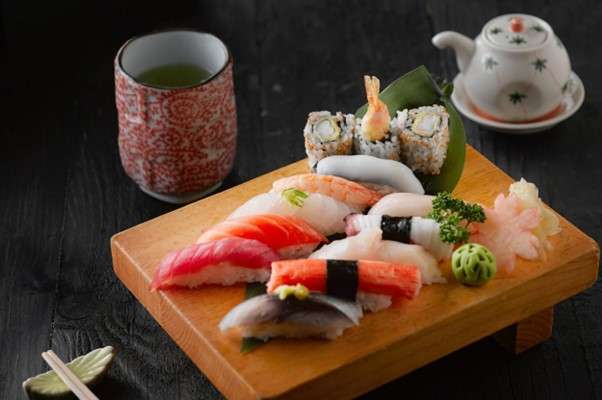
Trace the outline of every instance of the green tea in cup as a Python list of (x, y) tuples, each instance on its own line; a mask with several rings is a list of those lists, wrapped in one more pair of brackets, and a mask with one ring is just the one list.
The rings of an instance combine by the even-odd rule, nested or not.
[(173, 88), (183, 87), (187, 87), (199, 84), (211, 77), (211, 73), (202, 67), (192, 64), (169, 64), (155, 67), (144, 71), (137, 76), (136, 80), (141, 83), (153, 86)]

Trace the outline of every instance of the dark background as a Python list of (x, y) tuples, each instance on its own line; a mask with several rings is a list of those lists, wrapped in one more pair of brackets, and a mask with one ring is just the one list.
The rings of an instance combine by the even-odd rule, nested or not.
[[(451, 28), (474, 38), (488, 19), (507, 12), (527, 12), (547, 19), (569, 50), (574, 69), (586, 85), (586, 100), (581, 110), (571, 119), (543, 134), (521, 137), (492, 133), (465, 119), (468, 142), (516, 179), (522, 176), (538, 185), (545, 201), (599, 242), (602, 237), (602, 164), (602, 105), (600, 31), (602, 8), (599, 1), (336, 1), (231, 0), (151, 2), (139, 0), (91, 2), (80, 1), (34, 2), (2, 1), (0, 24), (0, 326), (0, 399), (22, 398), (21, 381), (47, 369), (39, 353), (51, 347), (65, 360), (106, 344), (119, 348), (119, 356), (98, 392), (103, 398), (124, 399), (220, 398), (220, 394), (193, 365), (113, 274), (108, 241), (112, 234), (175, 208), (145, 196), (124, 174), (118, 158), (112, 62), (119, 45), (132, 36), (165, 27), (190, 27), (215, 33), (229, 45), (235, 59), (235, 79), (239, 124), (239, 143), (235, 167), (224, 189), (304, 157), (301, 131), (308, 111), (324, 109), (352, 111), (363, 102), (362, 74), (368, 73), (380, 76), (384, 84), (422, 63), (435, 74), (452, 79), (457, 72), (452, 52), (436, 50), (429, 42), (434, 33)], [(518, 357), (507, 354), (490, 339), (484, 339), (369, 394), (367, 398), (418, 396), (422, 398), (602, 399), (602, 284), (556, 306), (554, 338)]]

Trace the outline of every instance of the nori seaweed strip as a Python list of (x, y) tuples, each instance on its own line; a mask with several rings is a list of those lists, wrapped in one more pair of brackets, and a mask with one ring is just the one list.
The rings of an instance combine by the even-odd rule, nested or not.
[(411, 223), (411, 217), (394, 217), (383, 215), (381, 219), (382, 240), (391, 240), (404, 243), (410, 243)]
[(342, 260), (327, 260), (326, 293), (326, 294), (351, 301), (355, 301), (359, 284), (358, 266), (356, 261)]

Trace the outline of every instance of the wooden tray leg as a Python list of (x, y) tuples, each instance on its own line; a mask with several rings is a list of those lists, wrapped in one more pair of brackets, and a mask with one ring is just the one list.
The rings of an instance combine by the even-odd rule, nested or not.
[(515, 324), (496, 333), (493, 337), (498, 343), (511, 352), (518, 354), (548, 339), (552, 336), (552, 332), (554, 311), (554, 307), (550, 307), (539, 312)]

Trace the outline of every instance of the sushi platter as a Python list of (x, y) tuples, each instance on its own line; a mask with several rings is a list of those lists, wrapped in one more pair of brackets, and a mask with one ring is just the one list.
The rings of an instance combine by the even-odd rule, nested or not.
[(227, 397), (237, 399), (317, 397), (328, 393), (329, 398), (352, 398), (490, 334), (517, 354), (552, 336), (553, 305), (592, 285), (598, 277), (599, 249), (596, 243), (541, 202), (537, 186), (522, 179), (516, 183), (466, 143), (462, 123), (450, 100), (453, 86), (437, 84), (422, 66), (392, 82), (382, 93), (378, 77), (364, 76), (367, 103), (353, 114), (310, 111), (303, 133), (307, 158), (117, 234), (111, 240), (114, 269), (119, 278), (182, 349)]
[[(220, 221), (247, 199), (268, 190), (276, 179), (308, 171), (307, 160), (302, 160), (210, 197), (121, 232), (112, 238), (112, 247), (115, 273), (182, 349), (224, 395), (234, 399), (279, 398), (298, 398), (328, 393), (330, 398), (347, 398), (359, 395), (478, 340), (538, 314), (539, 320), (526, 336), (533, 341), (533, 332), (549, 333), (549, 308), (592, 285), (597, 280), (599, 249), (594, 241), (560, 216), (561, 232), (551, 238), (554, 248), (545, 262), (518, 261), (515, 273), (492, 281), (477, 290), (454, 283), (424, 287), (419, 297), (396, 307), (364, 316), (361, 325), (350, 329), (336, 341), (296, 340), (277, 339), (246, 354), (240, 353), (240, 343), (223, 336), (218, 329), (219, 322), (228, 311), (243, 300), (245, 290), (243, 285), (225, 287), (209, 286), (202, 290), (178, 289), (156, 293), (149, 290), (156, 266), (167, 252), (193, 242), (210, 226)], [(512, 180), (474, 149), (468, 147), (464, 173), (453, 194), (490, 205), (496, 194), (508, 187)], [(451, 282), (451, 271), (444, 269), (443, 273)], [(487, 180), (487, 185), (475, 184)]]

